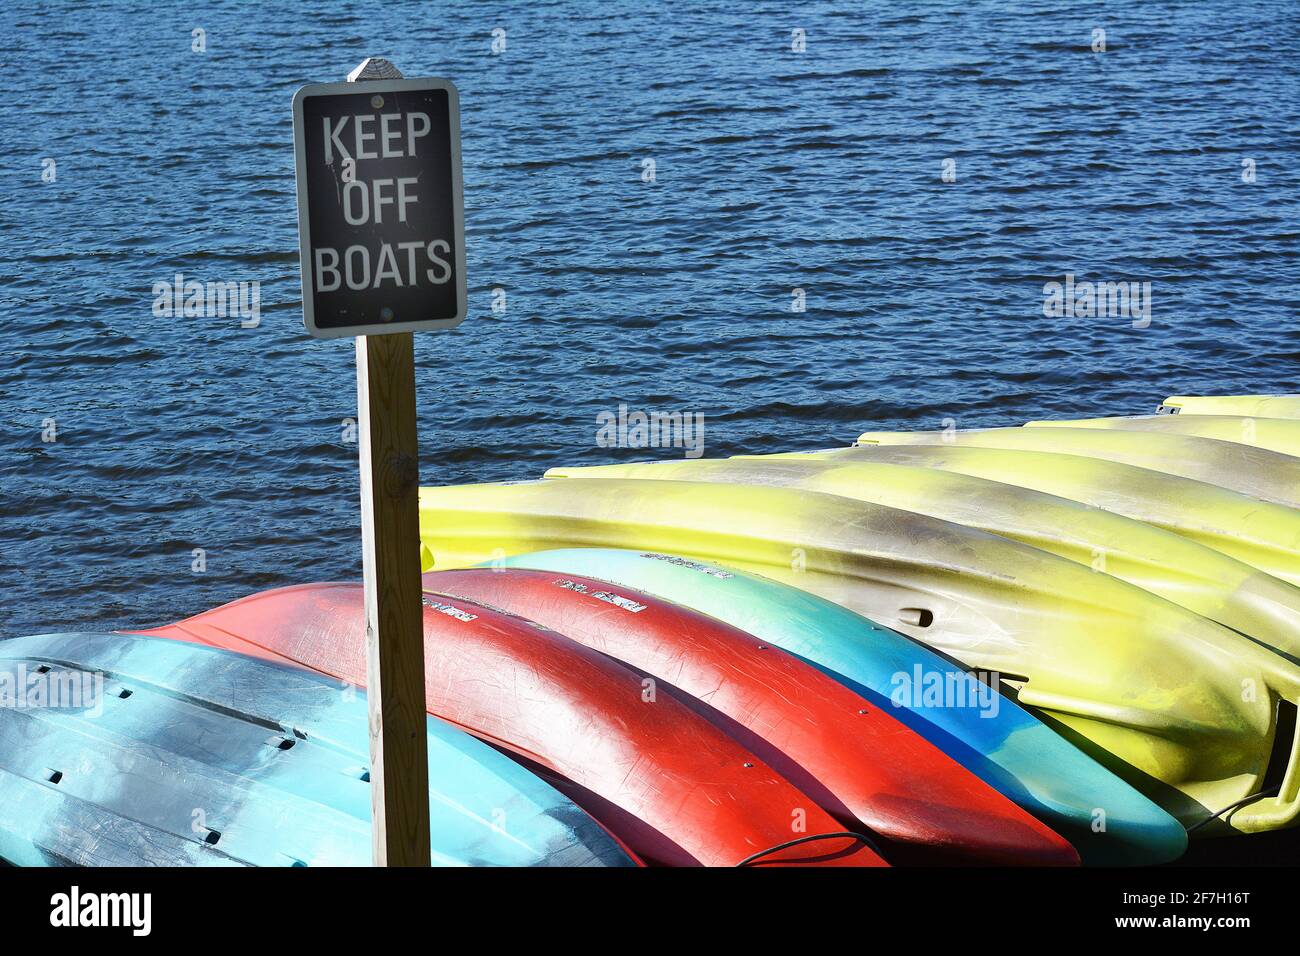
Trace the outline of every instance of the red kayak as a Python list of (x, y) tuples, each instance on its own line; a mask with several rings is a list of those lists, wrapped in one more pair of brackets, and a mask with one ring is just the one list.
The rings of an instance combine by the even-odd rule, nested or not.
[(425, 592), (470, 600), (524, 616), (670, 685), (729, 733), (850, 828), (881, 835), (892, 861), (1026, 865), (1076, 865), (1078, 854), (1068, 842), (892, 716), (812, 666), (724, 622), (648, 594), (587, 577), (535, 570), (478, 568), (424, 574)]
[[(735, 740), (665, 690), (644, 699), (642, 673), (539, 625), (462, 599), (425, 596), (426, 705), (428, 712), (520, 757), (562, 789), (645, 860), (671, 865), (756, 865), (887, 866), (861, 837), (852, 835), (813, 800)], [(322, 584), (271, 590), (147, 633), (200, 643), (303, 666), (361, 686), (366, 680), (363, 595), (358, 585)]]

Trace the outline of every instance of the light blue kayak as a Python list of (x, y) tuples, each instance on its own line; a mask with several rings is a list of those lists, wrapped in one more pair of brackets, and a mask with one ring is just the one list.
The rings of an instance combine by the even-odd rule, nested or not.
[[(263, 866), (370, 865), (371, 855), (368, 717), (365, 693), (320, 675), (213, 648), (152, 637), (104, 633), (57, 633), (0, 641), (0, 860), (28, 866), (258, 865)], [(445, 723), (428, 720), (432, 858), (434, 865), (635, 865), (612, 837), (561, 793), (489, 746)]]
[(563, 549), (522, 554), (490, 562), (494, 566), (522, 567), (585, 575), (647, 592), (719, 618), (808, 661), (882, 707), (1075, 844), (1085, 862), (1097, 864), (1156, 863), (1178, 858), (1187, 846), (1186, 830), (1175, 818), (1072, 745), (1014, 701), (994, 691), (936, 653), (841, 606), (790, 586), (727, 567), (668, 555), (615, 549)]

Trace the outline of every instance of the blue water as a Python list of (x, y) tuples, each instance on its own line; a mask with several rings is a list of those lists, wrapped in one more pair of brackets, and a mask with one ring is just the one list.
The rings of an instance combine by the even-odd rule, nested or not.
[[(0, 16), (0, 152), (4, 153), (0, 268), (0, 634), (161, 623), (275, 584), (359, 577), (356, 452), (341, 423), (356, 413), (352, 343), (311, 341), (301, 329), (290, 117), (291, 94), (304, 82), (340, 79), (367, 54), (387, 55), (408, 74), (450, 76), (461, 88), (471, 316), (458, 331), (417, 338), (423, 483), (536, 477), (547, 465), (647, 458), (659, 452), (596, 446), (596, 415), (626, 402), (632, 409), (703, 412), (707, 455), (845, 444), (866, 427), (1010, 424), (1053, 415), (1145, 412), (1170, 392), (1296, 391), (1300, 194), (1294, 183), (1300, 137), (1300, 27), (1293, 2), (1053, 5), (964, 3), (720, 4), (694, 13), (642, 3), (361, 4), (5, 4)], [(180, 271), (192, 279), (261, 282), (261, 325), (247, 330), (234, 318), (155, 318), (152, 285)], [(1044, 319), (1043, 284), (1070, 272), (1086, 279), (1152, 282), (1150, 327), (1135, 329), (1128, 317)], [(791, 312), (792, 288), (805, 289), (807, 312)], [(493, 28), (506, 30), (506, 51), (491, 53)], [(1092, 52), (1093, 28), (1106, 30), (1106, 52)], [(1255, 160), (1256, 182), (1242, 182), (1242, 159)], [(806, 52), (791, 51), (793, 29), (806, 31)], [(193, 29), (205, 30), (206, 52), (191, 51)], [(43, 159), (55, 159), (56, 181), (42, 182)], [(496, 287), (506, 290), (505, 312), (491, 311)], [(940, 180), (950, 157), (958, 180)]]

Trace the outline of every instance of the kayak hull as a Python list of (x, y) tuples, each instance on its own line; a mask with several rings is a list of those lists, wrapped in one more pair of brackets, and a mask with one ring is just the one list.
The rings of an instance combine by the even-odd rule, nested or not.
[(1030, 865), (1070, 865), (1079, 861), (1071, 845), (890, 715), (810, 665), (719, 620), (643, 592), (579, 574), (508, 568), (479, 569), (428, 573), (423, 581), (426, 592), (465, 599), (522, 615), (631, 666), (678, 691), (765, 760), (850, 827), (881, 836), (893, 861)]
[(1120, 463), (1076, 455), (1004, 449), (948, 445), (865, 445), (819, 452), (755, 456), (755, 460), (825, 460), (903, 464), (979, 477), (1040, 491), (1162, 528), (1224, 554), (1295, 586), (1300, 585), (1300, 512), (1210, 484)]
[(1172, 396), (1165, 399), (1159, 410), (1166, 413), (1192, 415), (1240, 415), (1295, 419), (1300, 417), (1300, 394), (1284, 395), (1191, 396)]
[(1211, 439), (1254, 447), (1291, 456), (1300, 455), (1300, 421), (1282, 418), (1218, 415), (1180, 415), (1159, 414), (1147, 416), (1127, 416), (1058, 421), (1030, 421), (1025, 427), (1059, 427), (1138, 432), (1148, 432)]
[[(729, 623), (804, 660), (881, 707), (997, 789), (1073, 841), (1086, 862), (1112, 864), (1163, 862), (1180, 856), (1187, 842), (1183, 827), (1160, 808), (1066, 742), (1029, 713), (931, 651), (844, 608), (803, 591), (734, 568), (657, 553), (593, 548), (533, 552), (497, 560), (498, 566), (534, 568), (569, 574), (584, 572), (682, 604)], [(1098, 829), (1096, 809), (1104, 806), (1108, 825)], [(930, 696), (933, 688), (947, 688), (943, 696)]]
[(629, 478), (699, 481), (781, 487), (833, 494), (927, 515), (986, 531), (1060, 556), (1125, 581), (1246, 635), (1295, 659), (1300, 659), (1300, 589), (1232, 558), (1163, 529), (1031, 489), (942, 470), (876, 461), (793, 458), (739, 458), (551, 469), (546, 477)]
[[(1186, 822), (1198, 822), (1233, 802), (1252, 799), (1231, 814), (1232, 826), (1248, 830), (1287, 826), (1300, 811), (1300, 772), (1277, 798), (1253, 798), (1269, 771), (1294, 763), (1295, 743), (1289, 739), (1274, 755), (1275, 701), (1300, 698), (1300, 669), (1248, 639), (1111, 577), (994, 535), (917, 514), (813, 492), (670, 481), (569, 479), (561, 481), (421, 489), (421, 531), (425, 549), (437, 568), (464, 566), (493, 557), (561, 547), (622, 547), (715, 561), (759, 573), (837, 602), (1011, 685), (1022, 703), (1039, 708), (1103, 763)], [(1258, 691), (1243, 700), (1242, 680)]]
[(1291, 507), (1300, 506), (1300, 461), (1290, 456), (1229, 441), (1183, 435), (1056, 427), (1011, 427), (942, 432), (864, 432), (858, 439), (858, 445), (949, 445), (1062, 453), (1109, 460), (1208, 483), (1259, 499)]
[[(429, 712), (514, 755), (541, 772), (648, 862), (678, 865), (736, 865), (749, 856), (805, 835), (839, 832), (845, 830), (812, 800), (730, 737), (665, 690), (649, 706), (642, 698), (644, 675), (532, 622), (458, 598), (426, 596), (423, 609), (426, 659), (426, 702)], [(352, 584), (303, 585), (268, 591), (152, 632), (294, 663), (361, 687), (366, 679), (363, 588)], [(841, 838), (807, 844), (763, 857), (762, 865), (885, 865), (862, 839)]]
[[(324, 677), (223, 651), (135, 635), (68, 633), (0, 641), (0, 676), (49, 691), (38, 704), (0, 708), (0, 858), (19, 865), (136, 866), (160, 865), (366, 866), (371, 860), (368, 724), (365, 698)], [(435, 865), (634, 865), (634, 860), (600, 826), (562, 795), (483, 743), (438, 721), (429, 720), (431, 857)]]

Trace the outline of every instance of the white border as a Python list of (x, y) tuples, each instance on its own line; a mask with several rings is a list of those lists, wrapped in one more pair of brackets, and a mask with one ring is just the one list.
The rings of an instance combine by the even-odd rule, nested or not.
[[(465, 266), (463, 187), (461, 159), (459, 93), (452, 81), (436, 78), (413, 78), (396, 80), (366, 80), (309, 84), (299, 89), (293, 97), (293, 130), (295, 153), (296, 195), (299, 226), (300, 266), (304, 325), (309, 334), (317, 338), (337, 338), (454, 328), (464, 320), (467, 310), (467, 284)], [(423, 320), (323, 329), (315, 326), (313, 297), (308, 293), (312, 287), (309, 243), (310, 227), (308, 210), (303, 101), (308, 97), (323, 95), (419, 91), (444, 89), (448, 96), (453, 197), (453, 228), (457, 275), (457, 315), (450, 319)]]

